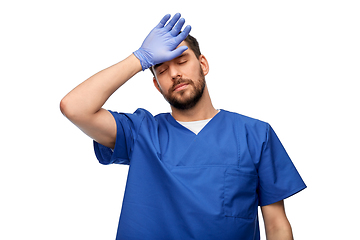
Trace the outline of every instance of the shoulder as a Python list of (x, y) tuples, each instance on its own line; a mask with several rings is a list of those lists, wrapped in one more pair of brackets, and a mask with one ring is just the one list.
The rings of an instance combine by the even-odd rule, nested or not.
[(133, 124), (137, 126), (146, 125), (149, 127), (154, 126), (155, 128), (158, 124), (168, 120), (168, 117), (171, 116), (170, 113), (160, 113), (154, 116), (151, 112), (147, 110), (142, 108), (138, 108), (137, 110), (132, 113), (128, 113), (109, 111), (114, 117), (117, 122), (122, 122), (129, 123)]
[(227, 118), (231, 118), (234, 121), (245, 127), (252, 128), (257, 128), (261, 129), (266, 130), (269, 128), (269, 124), (266, 122), (258, 119), (243, 115), (238, 113), (225, 110), (221, 110)]
[(132, 129), (133, 131), (137, 131), (143, 127), (141, 126), (152, 127), (156, 127), (157, 123), (157, 122), (154, 116), (147, 110), (142, 108), (138, 108), (135, 112), (131, 113), (117, 112), (108, 110), (113, 116), (116, 122), (118, 127), (122, 126), (121, 127), (126, 130), (127, 129)]
[(160, 119), (164, 119), (167, 118), (168, 115), (170, 115), (170, 113), (160, 113), (154, 116), (154, 118), (158, 120)]
[(115, 119), (120, 118), (124, 118), (130, 120), (135, 120), (140, 121), (146, 118), (148, 119), (152, 119), (154, 118), (152, 114), (148, 111), (145, 109), (139, 108), (133, 113), (129, 113), (119, 112), (108, 110), (114, 117)]
[(267, 140), (269, 132), (271, 128), (270, 124), (261, 120), (257, 119), (237, 113), (223, 110), (225, 114), (223, 115), (227, 118), (231, 119), (231, 123), (234, 127), (234, 129), (238, 134), (240, 140), (248, 142), (248, 147), (252, 149), (258, 149), (259, 145), (261, 147)]

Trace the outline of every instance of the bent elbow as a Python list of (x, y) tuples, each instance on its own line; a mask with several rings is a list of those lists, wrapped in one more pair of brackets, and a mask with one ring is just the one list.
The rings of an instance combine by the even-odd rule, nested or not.
[(68, 107), (67, 100), (66, 102), (66, 97), (64, 97), (60, 102), (60, 110), (63, 115), (67, 117)]
[(70, 104), (66, 96), (60, 101), (60, 110), (63, 115), (70, 120), (76, 117), (75, 112), (77, 111), (72, 110), (71, 103)]
[(78, 103), (73, 101), (73, 100), (65, 96), (60, 102), (60, 110), (63, 115), (73, 123), (78, 126), (79, 125), (85, 122), (89, 121), (89, 119), (94, 115), (88, 113), (80, 108)]
[(66, 105), (64, 99), (64, 98), (60, 101), (60, 105), (58, 106), (60, 106), (60, 110), (63, 115), (66, 116), (65, 113)]

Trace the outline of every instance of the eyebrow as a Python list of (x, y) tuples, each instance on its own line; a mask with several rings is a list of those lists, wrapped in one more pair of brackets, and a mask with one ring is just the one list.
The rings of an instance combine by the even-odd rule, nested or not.
[[(182, 53), (181, 55), (173, 59), (174, 61), (174, 59), (178, 59), (189, 55), (189, 53)], [(156, 69), (157, 68), (163, 64), (164, 63), (158, 63), (160, 64), (156, 64), (154, 67), (155, 71)]]

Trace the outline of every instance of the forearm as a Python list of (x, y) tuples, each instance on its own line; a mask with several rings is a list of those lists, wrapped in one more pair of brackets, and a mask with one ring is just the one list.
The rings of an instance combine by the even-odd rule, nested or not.
[(293, 238), (291, 226), (286, 216), (284, 204), (283, 200), (269, 205), (263, 206), (261, 208), (263, 216), (264, 221), (267, 240), (292, 240)]
[(94, 114), (99, 111), (104, 104), (111, 95), (128, 80), (141, 70), (141, 65), (138, 59), (132, 54), (128, 58), (112, 66), (97, 73), (82, 83), (66, 95), (61, 102), (61, 110), (67, 117), (71, 117)]
[(292, 231), (290, 224), (289, 225), (283, 226), (280, 228), (266, 229), (266, 236), (267, 240), (293, 240), (293, 236)]

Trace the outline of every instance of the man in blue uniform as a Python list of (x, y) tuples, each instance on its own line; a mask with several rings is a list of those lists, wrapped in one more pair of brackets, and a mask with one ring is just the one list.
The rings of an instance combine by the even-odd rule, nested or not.
[[(306, 187), (279, 140), (270, 125), (261, 121), (213, 107), (205, 81), (209, 66), (205, 56), (201, 54), (196, 39), (189, 35), (191, 27), (187, 25), (181, 33), (185, 20), (177, 14), (169, 21), (171, 15), (166, 15), (149, 34), (140, 48), (124, 60), (94, 75), (66, 95), (61, 102), (61, 110), (69, 119), (94, 140), (95, 153), (101, 164), (130, 164), (128, 177), (116, 239), (137, 240), (152, 239), (205, 239), (209, 240), (248, 239), (259, 239), (258, 208), (260, 205), (264, 220), (267, 239), (284, 240), (292, 239), (291, 227), (285, 213), (283, 200)], [(132, 114), (114, 112), (101, 109), (105, 102), (114, 92), (137, 73), (150, 67), (154, 75), (153, 84), (170, 104), (172, 112), (153, 116), (147, 111), (141, 108)]]

